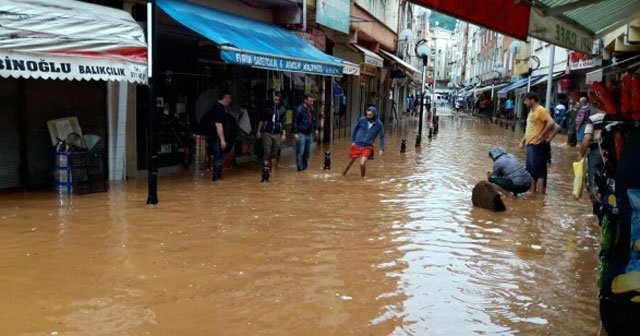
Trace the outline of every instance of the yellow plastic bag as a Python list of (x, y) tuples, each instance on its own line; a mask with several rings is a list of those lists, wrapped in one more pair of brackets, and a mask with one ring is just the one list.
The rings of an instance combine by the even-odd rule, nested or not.
[(574, 174), (573, 189), (572, 196), (573, 194), (574, 199), (578, 200), (582, 197), (582, 192), (585, 182), (585, 169), (586, 165), (585, 158), (582, 158), (581, 160), (573, 163), (573, 170)]

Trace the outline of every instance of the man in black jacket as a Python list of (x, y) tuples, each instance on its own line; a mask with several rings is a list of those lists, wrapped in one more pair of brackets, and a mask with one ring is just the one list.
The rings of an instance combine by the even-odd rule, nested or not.
[[(277, 95), (273, 97), (273, 105), (266, 107), (260, 119), (256, 135), (259, 140), (261, 138), (264, 152), (263, 158), (264, 164), (267, 164), (272, 169), (277, 167), (278, 152), (281, 145), (281, 141), (286, 141), (286, 131), (284, 128), (284, 124), (286, 116), (286, 111), (284, 106), (281, 101), (281, 97)], [(277, 159), (274, 167), (273, 163), (273, 159)]]
[(294, 114), (292, 129), (296, 143), (296, 157), (297, 171), (307, 170), (313, 134), (317, 137), (319, 136), (319, 132), (317, 129), (317, 124), (315, 112), (313, 105), (315, 100), (315, 96), (311, 94), (305, 94), (303, 103), (296, 108)]

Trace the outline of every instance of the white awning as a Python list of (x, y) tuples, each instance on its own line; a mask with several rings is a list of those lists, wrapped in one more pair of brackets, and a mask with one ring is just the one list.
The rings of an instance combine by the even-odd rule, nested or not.
[(134, 83), (147, 83), (147, 48), (144, 32), (135, 20), (126, 11), (70, 0), (1, 0), (0, 6), (0, 78), (35, 78), (65, 80), (89, 80), (122, 81)]
[(393, 54), (381, 49), (380, 52), (382, 53), (383, 57), (386, 57), (390, 59), (394, 62), (399, 64), (399, 65), (405, 69), (410, 71), (411, 72), (420, 74), (421, 72), (403, 60)]
[(364, 63), (373, 66), (380, 68), (382, 68), (384, 64), (384, 59), (380, 56), (373, 52), (363, 47), (356, 44), (352, 45), (364, 54)]

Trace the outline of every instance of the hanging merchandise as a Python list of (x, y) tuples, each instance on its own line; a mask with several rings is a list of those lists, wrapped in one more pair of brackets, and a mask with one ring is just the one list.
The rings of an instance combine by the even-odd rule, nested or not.
[(600, 181), (605, 189), (600, 189), (603, 193), (603, 207), (604, 217), (602, 231), (603, 235), (599, 282), (601, 286), (600, 299), (600, 314), (604, 327), (609, 335), (636, 335), (640, 333), (640, 325), (636, 322), (640, 312), (640, 176), (637, 171), (640, 161), (640, 122), (632, 126), (626, 125), (627, 144), (621, 158), (613, 168), (613, 174), (605, 170), (606, 180)]
[(632, 76), (631, 87), (631, 120), (640, 120), (640, 77), (637, 73)]
[(621, 90), (620, 97), (620, 111), (623, 119), (630, 119), (631, 115), (632, 107), (632, 75), (627, 73), (622, 78)]
[(591, 84), (591, 89), (589, 95), (590, 100), (595, 106), (601, 110), (605, 111), (607, 114), (614, 115), (616, 114), (618, 110), (610, 92), (605, 85), (601, 82), (595, 82)]

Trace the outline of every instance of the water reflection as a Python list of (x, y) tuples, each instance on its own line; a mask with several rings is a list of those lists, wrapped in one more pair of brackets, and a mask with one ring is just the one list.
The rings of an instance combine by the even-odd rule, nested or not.
[[(509, 212), (498, 214), (471, 208), (471, 188), (492, 165), (486, 154), (492, 145), (503, 145), (522, 160), (523, 152), (516, 147), (518, 134), (475, 119), (442, 117), (439, 136), (431, 142), (424, 138), (422, 148), (415, 148), (415, 124), (407, 119), (391, 128), (386, 154), (370, 162), (366, 181), (354, 173), (344, 178), (338, 174), (346, 163), (347, 142), (339, 142), (327, 148), (316, 148), (309, 172), (297, 173), (291, 167), (274, 172), (270, 184), (260, 184), (259, 168), (242, 165), (227, 174), (222, 182), (213, 185), (207, 176), (182, 173), (160, 179), (161, 206), (147, 209), (144, 181), (112, 186), (110, 193), (59, 199), (51, 193), (18, 194), (0, 197), (0, 300), (0, 324), (7, 335), (39, 335), (57, 332), (63, 335), (171, 335), (178, 334), (201, 335), (365, 335), (574, 334), (593, 334), (598, 328), (595, 280), (597, 228), (587, 205), (570, 200), (570, 164), (575, 150), (556, 144), (547, 197), (506, 200)], [(321, 171), (323, 150), (333, 152), (333, 171)], [(399, 154), (401, 139), (407, 139), (407, 154)], [(285, 151), (285, 166), (293, 154)]]

